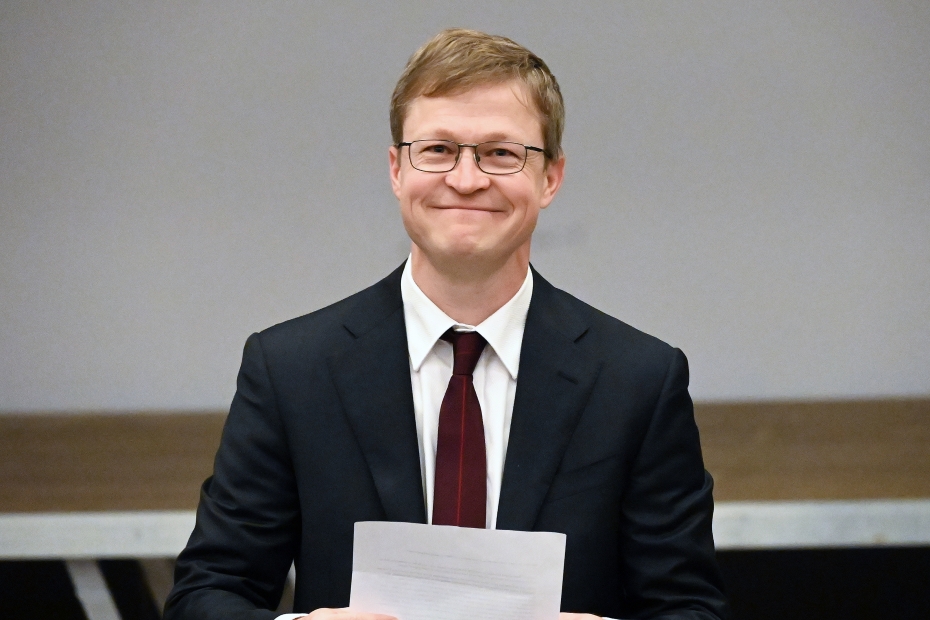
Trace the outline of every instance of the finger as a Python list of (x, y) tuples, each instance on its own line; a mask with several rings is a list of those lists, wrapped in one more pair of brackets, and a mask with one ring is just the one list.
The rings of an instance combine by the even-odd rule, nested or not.
[(336, 609), (328, 608), (320, 608), (298, 620), (399, 620), (394, 616), (383, 614), (361, 612), (347, 608), (340, 608)]

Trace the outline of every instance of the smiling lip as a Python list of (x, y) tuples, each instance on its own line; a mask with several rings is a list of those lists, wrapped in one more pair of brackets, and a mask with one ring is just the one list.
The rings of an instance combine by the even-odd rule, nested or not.
[(497, 212), (501, 210), (490, 207), (477, 206), (461, 205), (436, 205), (435, 208), (442, 210), (461, 210), (470, 211), (493, 212)]

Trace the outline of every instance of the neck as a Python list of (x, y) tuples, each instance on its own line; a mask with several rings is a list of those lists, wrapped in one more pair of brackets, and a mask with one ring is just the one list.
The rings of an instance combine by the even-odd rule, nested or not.
[(507, 303), (518, 291), (525, 280), (529, 262), (529, 250), (516, 252), (499, 265), (481, 265), (458, 260), (451, 264), (437, 264), (429, 259), (413, 244), (411, 255), (411, 272), (414, 280), (423, 293), (445, 313), (456, 322), (471, 325), (478, 325)]

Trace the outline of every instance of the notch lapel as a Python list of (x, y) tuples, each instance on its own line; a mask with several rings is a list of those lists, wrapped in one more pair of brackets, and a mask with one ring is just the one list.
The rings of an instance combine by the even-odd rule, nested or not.
[(557, 296), (557, 291), (533, 270), (534, 290), (525, 328), (510, 435), (505, 462), (497, 520), (498, 529), (531, 530), (600, 370), (599, 364), (581, 351), (576, 342), (587, 330), (587, 324)]
[(401, 268), (363, 294), (343, 325), (356, 339), (329, 360), (333, 380), (370, 471), (380, 498), (387, 520), (426, 523), (421, 476), (419, 450), (416, 430), (403, 308), (400, 292), (400, 278)]

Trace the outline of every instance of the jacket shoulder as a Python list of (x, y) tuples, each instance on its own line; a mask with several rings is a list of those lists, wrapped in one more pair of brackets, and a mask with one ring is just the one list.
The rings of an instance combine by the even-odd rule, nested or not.
[(656, 337), (640, 330), (596, 308), (565, 291), (553, 286), (541, 277), (536, 280), (544, 290), (541, 297), (553, 307), (555, 314), (564, 327), (564, 333), (582, 347), (612, 355), (622, 352), (639, 356), (659, 357), (666, 360), (674, 355), (675, 348)]

